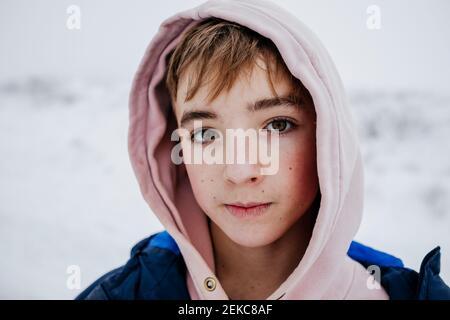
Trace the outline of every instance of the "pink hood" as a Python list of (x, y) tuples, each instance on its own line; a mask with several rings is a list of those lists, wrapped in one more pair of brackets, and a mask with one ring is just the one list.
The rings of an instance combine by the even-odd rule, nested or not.
[(210, 0), (192, 9), (178, 13), (163, 22), (147, 49), (135, 76), (130, 96), (128, 145), (131, 162), (145, 200), (178, 245), (187, 267), (186, 281), (192, 299), (229, 299), (218, 281), (215, 291), (207, 291), (203, 281), (208, 277), (214, 277), (214, 258), (206, 217), (196, 202), (184, 166), (173, 164), (170, 157), (172, 148), (176, 142), (170, 141), (170, 136), (176, 125), (168, 92), (164, 84), (167, 54), (174, 48), (185, 30), (202, 19), (213, 16), (235, 22), (248, 27), (270, 39), (275, 43), (291, 73), (301, 80), (312, 96), (317, 114), (317, 163), (321, 195), (320, 208), (310, 243), (300, 263), (293, 272), (268, 299), (388, 299), (385, 290), (370, 290), (366, 284), (369, 276), (365, 269), (347, 256), (348, 248), (359, 227), (363, 209), (363, 167), (357, 135), (346, 98), (342, 82), (328, 53), (316, 36), (298, 19), (283, 9), (270, 2), (258, 0)]

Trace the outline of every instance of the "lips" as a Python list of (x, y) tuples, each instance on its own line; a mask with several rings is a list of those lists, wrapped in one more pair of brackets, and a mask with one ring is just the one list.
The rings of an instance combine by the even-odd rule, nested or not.
[(229, 213), (230, 213), (234, 216), (242, 218), (245, 217), (253, 217), (260, 216), (265, 213), (272, 203), (261, 203), (253, 202), (245, 203), (238, 202), (230, 204), (225, 204), (225, 206)]

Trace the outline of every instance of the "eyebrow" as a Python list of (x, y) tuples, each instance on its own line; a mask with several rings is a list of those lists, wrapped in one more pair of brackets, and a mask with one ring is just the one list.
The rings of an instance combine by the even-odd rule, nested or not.
[[(256, 101), (256, 102), (247, 104), (247, 110), (250, 112), (254, 112), (262, 110), (266, 110), (272, 108), (281, 106), (286, 107), (292, 107), (300, 109), (303, 109), (303, 100), (297, 96), (291, 95), (286, 95), (284, 96), (265, 98)], [(184, 126), (191, 121), (197, 120), (208, 119), (217, 119), (219, 116), (215, 113), (210, 111), (196, 110), (184, 111), (180, 122), (180, 126)]]

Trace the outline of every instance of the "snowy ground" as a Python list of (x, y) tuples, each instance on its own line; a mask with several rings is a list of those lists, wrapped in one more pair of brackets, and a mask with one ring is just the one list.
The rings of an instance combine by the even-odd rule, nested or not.
[[(81, 290), (105, 272), (125, 262), (133, 243), (162, 228), (142, 199), (128, 159), (126, 140), (128, 120), (127, 104), (129, 84), (118, 81), (107, 81), (31, 78), (17, 81), (0, 81), (0, 205), (0, 298), (71, 299), (81, 291), (67, 288), (67, 266), (76, 265), (81, 268)], [(366, 182), (365, 216), (357, 238), (364, 243), (401, 257), (407, 265), (417, 270), (424, 255), (438, 244), (442, 249), (442, 277), (450, 283), (450, 164), (449, 160), (450, 114), (450, 97), (431, 93), (354, 90), (349, 95), (360, 131), (365, 162)]]

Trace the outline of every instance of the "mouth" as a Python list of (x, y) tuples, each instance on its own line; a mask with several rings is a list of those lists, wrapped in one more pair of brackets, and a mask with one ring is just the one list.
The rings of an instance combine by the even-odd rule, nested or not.
[(255, 203), (257, 202), (243, 203), (238, 202), (236, 203), (228, 204), (224, 204), (229, 213), (236, 217), (242, 218), (247, 217), (255, 217), (263, 215), (272, 204), (271, 202), (265, 203)]

